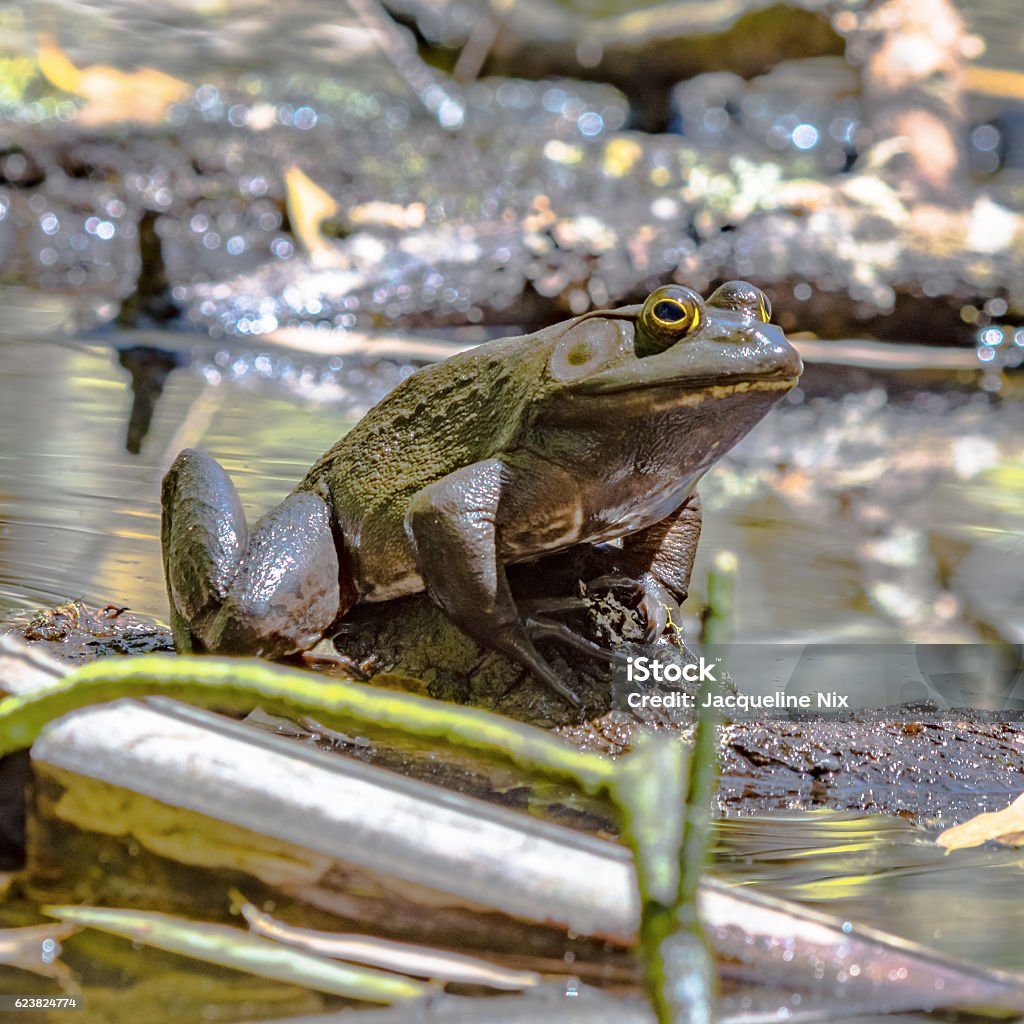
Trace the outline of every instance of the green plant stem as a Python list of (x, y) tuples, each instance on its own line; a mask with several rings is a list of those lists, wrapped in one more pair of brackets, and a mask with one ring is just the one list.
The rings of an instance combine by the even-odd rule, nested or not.
[(261, 701), (293, 713), (310, 715), (337, 729), (370, 728), (428, 740), (436, 739), (483, 753), (496, 754), (528, 771), (571, 782), (590, 794), (605, 792), (616, 768), (613, 762), (571, 748), (565, 741), (531, 726), (513, 722), (497, 714), (355, 683), (330, 680), (309, 673), (248, 659), (148, 656), (115, 660), (105, 659), (78, 669), (53, 686), (0, 700), (0, 754), (29, 746), (51, 719), (82, 707), (126, 697), (161, 695), (207, 706), (248, 708)]

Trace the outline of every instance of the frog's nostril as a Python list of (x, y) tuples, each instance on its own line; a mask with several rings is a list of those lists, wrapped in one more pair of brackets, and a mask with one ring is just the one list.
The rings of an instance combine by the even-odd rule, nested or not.
[(795, 348), (787, 342), (783, 342), (774, 346), (775, 360), (782, 373), (788, 377), (799, 377), (804, 369), (801, 357)]

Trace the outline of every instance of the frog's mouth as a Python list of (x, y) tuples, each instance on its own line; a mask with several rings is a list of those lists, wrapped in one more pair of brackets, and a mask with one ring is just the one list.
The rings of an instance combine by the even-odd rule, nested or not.
[(789, 368), (769, 374), (754, 374), (726, 376), (660, 378), (646, 380), (633, 373), (614, 371), (606, 376), (599, 374), (578, 388), (581, 393), (604, 396), (632, 392), (636, 393), (669, 392), (675, 405), (697, 404), (706, 399), (721, 399), (740, 394), (759, 392), (773, 392), (780, 395), (790, 390), (799, 382), (799, 371), (795, 375)]

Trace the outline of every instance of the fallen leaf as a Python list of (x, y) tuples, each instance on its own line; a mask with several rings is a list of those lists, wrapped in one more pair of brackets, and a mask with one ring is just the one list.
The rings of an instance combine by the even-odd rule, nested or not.
[(1000, 811), (982, 813), (961, 824), (947, 829), (937, 837), (936, 843), (948, 850), (968, 848), (993, 840), (1008, 846), (1015, 846), (1024, 844), (1024, 794), (1006, 808)]
[(288, 215), (294, 236), (309, 255), (319, 264), (326, 265), (332, 262), (335, 253), (320, 231), (322, 223), (338, 211), (338, 202), (294, 164), (285, 169), (284, 175)]
[(39, 39), (38, 60), (40, 71), (57, 88), (80, 97), (86, 101), (79, 114), (81, 124), (94, 126), (125, 121), (152, 124), (163, 121), (169, 106), (186, 98), (191, 90), (188, 84), (153, 68), (143, 67), (127, 72), (111, 66), (97, 65), (79, 69), (50, 35), (43, 35)]

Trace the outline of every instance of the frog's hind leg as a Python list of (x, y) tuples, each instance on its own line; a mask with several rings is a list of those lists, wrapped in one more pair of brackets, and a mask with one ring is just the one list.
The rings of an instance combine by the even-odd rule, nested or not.
[(188, 448), (180, 454), (163, 480), (161, 540), (175, 646), (182, 654), (198, 648), (212, 653), (247, 654), (279, 657), (312, 647), (342, 612), (337, 549), (329, 510), (322, 498), (310, 492), (293, 493), (249, 530), (237, 491), (224, 469), (208, 454)]
[(205, 452), (185, 448), (178, 456), (162, 480), (161, 546), (175, 645), (180, 654), (205, 649), (200, 635), (225, 598), (248, 546), (248, 532), (244, 513), (237, 491), (223, 468)]

